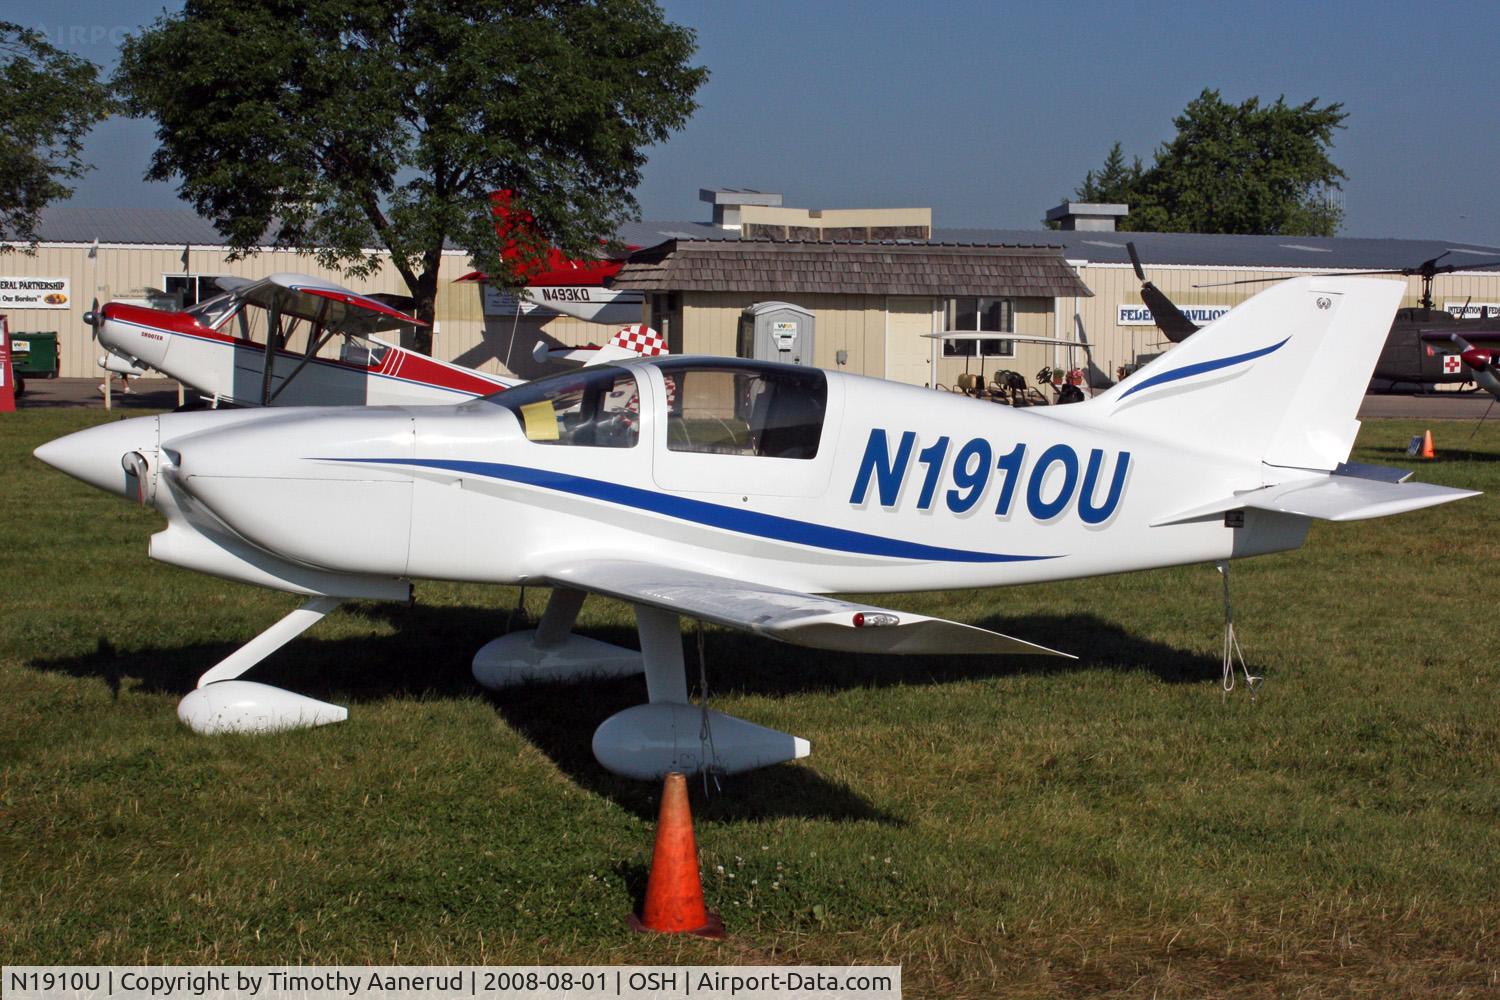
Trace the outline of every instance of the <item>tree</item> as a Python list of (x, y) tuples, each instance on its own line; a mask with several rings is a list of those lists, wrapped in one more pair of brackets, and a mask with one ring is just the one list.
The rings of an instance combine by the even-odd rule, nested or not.
[(188, 0), (185, 8), (126, 40), (115, 79), (132, 112), (156, 120), (158, 145), (147, 178), (180, 180), (179, 190), (240, 254), (264, 244), (315, 251), (318, 262), (354, 276), (378, 271), (385, 250), (410, 291), (418, 318), (431, 322), (443, 247), (449, 243), (471, 254), (474, 265), (504, 284), (516, 284), (515, 274), (502, 264), (489, 195), (503, 188), (529, 213), (530, 224), (512, 236), (585, 256), (639, 209), (633, 196), (649, 147), (686, 123), (707, 70), (690, 65), (694, 33), (667, 22), (653, 0)]
[(1343, 211), (1328, 196), (1346, 176), (1328, 157), (1333, 138), (1347, 116), (1339, 102), (1319, 107), (1316, 98), (1299, 105), (1288, 105), (1282, 97), (1264, 107), (1255, 96), (1236, 106), (1223, 101), (1218, 91), (1206, 89), (1174, 119), (1177, 136), (1157, 149), (1152, 167), (1143, 170), (1138, 158), (1133, 168), (1126, 168), (1117, 142), (1101, 170), (1089, 172), (1075, 193), (1079, 199), (1130, 203), (1131, 213), (1122, 221), (1124, 230), (1143, 231), (1332, 236), (1339, 228)]
[(1131, 165), (1126, 165), (1121, 143), (1117, 141), (1112, 146), (1101, 169), (1088, 172), (1083, 183), (1074, 193), (1077, 200), (1094, 203), (1121, 203), (1129, 200), (1145, 172), (1140, 158), (1136, 157)]
[[(52, 46), (40, 32), (0, 20), (0, 114), (0, 231), (10, 240), (35, 245), (41, 210), (50, 202), (70, 196), (72, 189), (66, 182), (79, 179), (91, 168), (81, 160), (83, 139), (92, 126), (109, 115), (115, 106), (108, 87), (98, 79), (98, 69), (93, 63)], [(0, 244), (0, 253), (14, 245)]]
[[(1131, 204), (1133, 209), (1139, 184), (1145, 170), (1139, 157), (1135, 158), (1132, 164), (1127, 166), (1120, 141), (1116, 141), (1112, 146), (1102, 167), (1097, 171), (1088, 171), (1082, 184), (1077, 187), (1071, 200), (1099, 204)], [(1044, 221), (1048, 229), (1060, 229), (1060, 222), (1048, 219)]]

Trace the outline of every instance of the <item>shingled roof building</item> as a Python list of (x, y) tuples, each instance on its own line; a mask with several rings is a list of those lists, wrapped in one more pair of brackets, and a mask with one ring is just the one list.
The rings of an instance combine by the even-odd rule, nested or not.
[[(735, 354), (742, 311), (765, 300), (787, 299), (815, 313), (817, 334), (814, 365), (924, 384), (950, 384), (967, 366), (977, 371), (981, 354), (988, 368), (1047, 364), (1054, 348), (1007, 341), (1003, 333), (1056, 336), (1058, 299), (1091, 295), (1056, 246), (1024, 245), (696, 239), (675, 239), (634, 253), (615, 281), (615, 286), (646, 292), (650, 323), (666, 335), (673, 352)], [(924, 335), (949, 329), (996, 333), (995, 339), (943, 344)]]

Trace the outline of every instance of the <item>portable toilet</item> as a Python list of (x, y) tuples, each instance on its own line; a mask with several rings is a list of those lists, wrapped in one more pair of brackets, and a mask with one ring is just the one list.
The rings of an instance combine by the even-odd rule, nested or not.
[(736, 354), (740, 357), (812, 366), (814, 355), (815, 317), (811, 311), (787, 302), (772, 301), (757, 303), (743, 310), (740, 319)]

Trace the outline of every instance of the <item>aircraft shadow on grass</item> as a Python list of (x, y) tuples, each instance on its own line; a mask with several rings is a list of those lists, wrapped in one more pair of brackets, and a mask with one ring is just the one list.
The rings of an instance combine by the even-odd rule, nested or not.
[[(1036, 616), (976, 623), (1082, 654), (1078, 661), (1036, 656), (870, 656), (809, 650), (718, 628), (704, 632), (704, 647), (711, 697), (739, 694), (781, 698), (809, 692), (921, 684), (940, 684), (1012, 674), (1065, 672), (1082, 669), (1146, 670), (1169, 682), (1199, 682), (1220, 676), (1218, 659), (1143, 639), (1093, 615)], [(480, 692), (468, 669), (474, 650), (506, 629), (507, 613), (491, 609), (350, 603), (344, 611), (393, 628), (393, 634), (329, 639), (301, 637), (255, 668), (246, 678), (337, 703), (373, 702), (393, 697), (465, 697)], [(647, 819), (655, 815), (657, 787), (616, 777), (596, 763), (591, 750), (592, 732), (610, 715), (646, 700), (641, 677), (631, 677), (574, 684), (533, 684), (484, 695), (500, 716), (578, 784)], [(807, 765), (783, 765), (725, 778), (723, 794), (711, 794), (694, 809), (703, 820), (724, 822), (789, 816), (899, 824), (905, 821), (882, 811), (847, 786), (827, 780)], [(202, 672), (235, 649), (232, 643), (207, 643), (121, 652), (102, 637), (92, 654), (30, 661), (31, 668), (103, 680), (117, 697), (121, 687), (178, 695), (191, 691)], [(634, 648), (634, 629), (606, 627), (580, 630), (596, 639)], [(690, 689), (698, 689), (696, 641), (690, 626), (685, 639)]]

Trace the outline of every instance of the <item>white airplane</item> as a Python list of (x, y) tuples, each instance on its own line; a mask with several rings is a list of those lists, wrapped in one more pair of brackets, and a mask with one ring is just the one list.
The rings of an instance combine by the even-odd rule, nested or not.
[[(96, 305), (85, 317), (106, 352), (99, 365), (116, 375), (139, 376), (150, 367), (191, 387), (214, 402), (243, 406), (386, 405), (453, 403), (521, 384), (516, 380), (450, 363), (378, 339), (376, 333), (424, 324), (384, 302), (309, 275), (280, 272), (259, 280), (229, 277), (216, 278), (224, 293), (182, 311), (159, 310), (121, 302)], [(666, 352), (665, 342), (648, 327), (622, 327), (604, 347), (585, 350), (538, 352), (538, 358), (595, 364)], [(267, 356), (273, 359), (267, 379)]]
[[(1405, 286), (1376, 278), (1297, 278), (1262, 293), (1096, 398), (1074, 406), (1016, 409), (866, 377), (748, 360), (695, 357), (645, 359), (572, 371), (454, 406), (188, 412), (109, 423), (40, 446), (36, 457), (88, 483), (156, 507), (168, 524), (151, 538), (150, 556), (167, 563), (305, 596), (305, 604), (205, 673), (178, 713), (197, 732), (274, 729), (343, 720), (346, 709), (241, 679), (245, 671), (347, 599), (408, 600), (411, 577), (554, 587), (539, 628), (494, 640), (476, 653), (472, 670), (483, 685), (645, 672), (647, 702), (609, 717), (594, 734), (595, 755), (611, 772), (648, 779), (670, 770), (738, 772), (807, 755), (808, 742), (689, 703), (678, 620), (683, 615), (814, 648), (876, 653), (1069, 655), (982, 628), (821, 595), (1005, 586), (1253, 556), (1300, 547), (1313, 519), (1345, 521), (1399, 513), (1474, 495), (1471, 491), (1407, 482), (1400, 471), (1345, 465), (1359, 425), (1353, 417)], [(638, 654), (571, 633), (587, 593), (633, 603), (642, 647)]]

